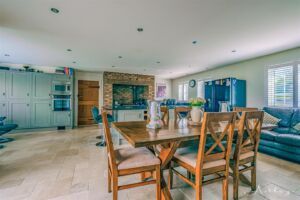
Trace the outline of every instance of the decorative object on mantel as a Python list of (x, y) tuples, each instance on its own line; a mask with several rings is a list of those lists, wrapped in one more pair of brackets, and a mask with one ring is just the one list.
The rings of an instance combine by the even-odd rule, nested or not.
[(196, 86), (196, 81), (193, 79), (189, 81), (189, 85), (192, 89), (193, 88)]
[(155, 101), (150, 101), (149, 99), (148, 103), (149, 113), (150, 120), (148, 124), (147, 123), (147, 128), (152, 129), (157, 129), (161, 128), (162, 124), (161, 117), (160, 106), (159, 102)]
[(201, 123), (203, 116), (203, 107), (205, 103), (205, 99), (198, 97), (199, 98), (194, 98), (190, 99), (190, 101), (189, 102), (192, 107), (191, 114), (191, 118), (193, 123), (197, 124)]

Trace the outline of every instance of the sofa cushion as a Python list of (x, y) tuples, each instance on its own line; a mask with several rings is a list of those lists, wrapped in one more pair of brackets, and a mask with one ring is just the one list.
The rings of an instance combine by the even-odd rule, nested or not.
[(300, 135), (290, 134), (279, 134), (276, 138), (275, 136), (275, 141), (279, 143), (288, 145), (300, 147)]
[(289, 134), (290, 130), (290, 128), (282, 127), (276, 127), (278, 128), (274, 128), (272, 131), (276, 132), (280, 134)]
[[(294, 113), (291, 120), (291, 127), (293, 127), (297, 126), (298, 123), (298, 130), (300, 130), (300, 109), (295, 109)], [(297, 127), (296, 128), (297, 130)]]
[(275, 117), (266, 112), (264, 112), (264, 114), (263, 123), (270, 124), (278, 125), (277, 124), (282, 120), (280, 119)]
[(262, 130), (261, 133), (260, 138), (265, 140), (274, 141), (276, 136), (279, 134), (273, 131), (266, 130)]
[(281, 108), (269, 107), (265, 107), (263, 110), (275, 117), (280, 119), (282, 120), (278, 123), (279, 127), (290, 127), (291, 123), (291, 119), (294, 112), (294, 109), (290, 108)]
[(260, 141), (259, 145), (261, 146), (265, 146), (269, 147), (283, 151), (288, 152), (294, 154), (300, 155), (300, 149), (299, 147), (283, 144), (271, 141), (264, 140), (260, 140)]

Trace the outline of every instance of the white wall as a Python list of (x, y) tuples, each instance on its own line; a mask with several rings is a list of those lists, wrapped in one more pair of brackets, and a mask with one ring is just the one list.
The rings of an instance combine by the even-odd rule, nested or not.
[[(197, 80), (202, 79), (208, 79), (206, 78), (215, 79), (221, 78), (234, 77), (240, 79), (246, 80), (247, 88), (247, 106), (252, 107), (258, 107), (260, 108), (264, 106), (264, 94), (265, 84), (264, 75), (266, 66), (275, 64), (279, 64), (288, 62), (298, 60), (300, 59), (300, 48), (293, 49), (278, 53), (249, 60), (242, 62), (229, 65), (215, 69), (179, 78), (172, 80), (172, 92), (173, 98), (178, 98), (178, 85), (179, 83), (193, 79)], [(196, 97), (197, 93), (197, 88), (189, 88), (189, 98)]]
[[(155, 99), (157, 99), (156, 96), (156, 87), (157, 83), (159, 84), (161, 83), (166, 84), (166, 96), (167, 94), (166, 98), (172, 98), (172, 80), (168, 79), (160, 79), (155, 77)], [(158, 100), (160, 100), (159, 98)]]
[(103, 83), (103, 73), (101, 72), (85, 72), (76, 70), (75, 73), (75, 100), (74, 104), (75, 108), (74, 117), (74, 125), (77, 126), (78, 112), (78, 80), (84, 80), (95, 81), (99, 81), (99, 108), (101, 108), (103, 104)]

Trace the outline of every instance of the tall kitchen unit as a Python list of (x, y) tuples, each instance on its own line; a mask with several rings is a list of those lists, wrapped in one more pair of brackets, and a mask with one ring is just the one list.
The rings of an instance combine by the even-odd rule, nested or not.
[(229, 110), (232, 110), (234, 106), (235, 107), (246, 107), (246, 82), (245, 80), (241, 80), (234, 78), (223, 78), (225, 79), (220, 79), (216, 80), (208, 81), (205, 82), (205, 101), (206, 99), (205, 110), (207, 112), (219, 112), (220, 110), (220, 103), (222, 102), (226, 102), (229, 106)]

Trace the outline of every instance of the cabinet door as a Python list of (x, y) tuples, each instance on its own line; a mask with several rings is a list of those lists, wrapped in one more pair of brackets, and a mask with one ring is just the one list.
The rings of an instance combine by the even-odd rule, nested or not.
[(32, 95), (33, 99), (50, 99), (51, 89), (52, 83), (52, 79), (50, 75), (48, 74), (43, 74), (35, 73), (37, 74), (33, 74), (33, 78), (32, 85), (33, 93)]
[[(1, 101), (0, 102), (0, 117), (7, 117), (8, 119), (8, 107), (7, 102)], [(7, 118), (6, 120), (8, 120)]]
[(143, 110), (120, 110), (118, 116), (118, 121), (140, 121), (144, 120), (143, 117), (144, 117), (143, 112)]
[(0, 99), (2, 99), (6, 98), (7, 94), (7, 75), (6, 71), (2, 70), (0, 70)]
[(50, 101), (40, 101), (38, 102), (33, 102), (32, 106), (31, 121), (31, 126), (32, 128), (45, 127), (50, 127), (52, 124), (52, 106)]
[(53, 112), (54, 118), (53, 116), (54, 122), (54, 126), (71, 126), (71, 112)]
[(31, 92), (31, 73), (21, 72), (12, 72), (14, 73), (10, 73), (9, 84), (9, 97), (15, 99), (26, 99), (30, 98)]
[(9, 118), (11, 123), (13, 123), (18, 124), (18, 128), (22, 129), (23, 128), (29, 128), (30, 126), (30, 106), (29, 102), (10, 102), (9, 107), (10, 108), (9, 113)]

